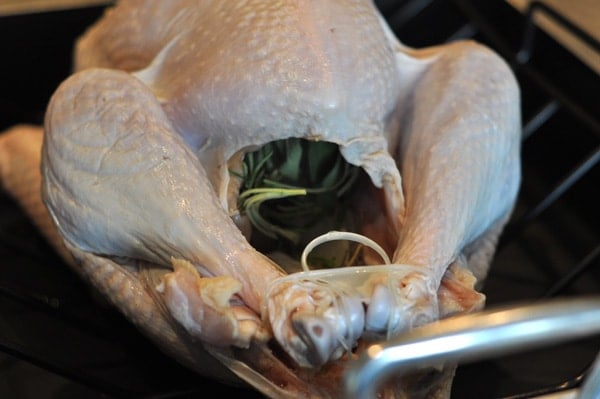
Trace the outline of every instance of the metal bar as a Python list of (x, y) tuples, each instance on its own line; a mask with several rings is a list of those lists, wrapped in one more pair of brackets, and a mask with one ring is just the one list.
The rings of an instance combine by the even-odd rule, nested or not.
[(518, 66), (517, 64), (516, 71), (524, 74), (529, 79), (543, 89), (549, 96), (558, 100), (560, 104), (589, 129), (596, 134), (600, 134), (600, 123), (597, 116), (592, 114), (580, 106), (581, 105), (567, 95), (559, 88), (540, 73), (528, 64), (523, 64)]
[(546, 122), (560, 109), (560, 103), (554, 99), (550, 101), (533, 116), (527, 122), (524, 126), (522, 130), (522, 139), (523, 141), (530, 137), (536, 131)]
[(542, 298), (549, 298), (554, 296), (561, 292), (565, 288), (585, 272), (600, 256), (600, 245), (598, 245), (565, 276), (558, 281), (551, 287), (545, 292)]
[(531, 79), (541, 86), (553, 97), (593, 131), (597, 134), (600, 132), (600, 125), (596, 115), (591, 115), (580, 107), (579, 105), (564, 94), (528, 64), (531, 59), (533, 48), (535, 44), (535, 33), (538, 29), (534, 19), (534, 15), (538, 10), (547, 14), (571, 33), (580, 40), (593, 48), (596, 52), (600, 52), (600, 42), (566, 18), (547, 5), (537, 1), (533, 1), (527, 11), (527, 21), (520, 49), (516, 52), (515, 59), (517, 66), (514, 68), (524, 72)]
[(566, 29), (572, 33), (580, 40), (592, 48), (597, 52), (600, 52), (600, 42), (592, 36), (548, 5), (539, 1), (533, 1), (527, 11), (527, 23), (521, 49), (517, 53), (516, 60), (520, 63), (526, 63), (530, 60), (535, 40), (535, 32), (538, 30), (534, 20), (535, 13), (540, 11), (548, 15)]
[[(527, 22), (520, 49), (516, 54), (509, 43), (505, 39), (476, 8), (469, 0), (453, 0), (454, 4), (466, 15), (470, 22), (492, 42), (496, 51), (509, 61), (517, 64), (513, 66), (516, 72), (520, 71), (527, 75), (526, 77), (544, 89), (549, 95), (555, 99), (578, 119), (596, 134), (600, 134), (600, 123), (595, 115), (591, 114), (585, 110), (575, 101), (571, 99), (541, 74), (528, 64), (532, 48), (534, 44), (533, 35), (537, 27), (530, 16)], [(567, 21), (564, 25), (568, 29), (574, 28), (571, 32), (584, 42), (591, 42), (593, 48), (598, 49), (598, 42), (572, 23), (559, 15), (558, 19)], [(549, 12), (553, 16), (558, 14), (553, 10), (543, 5), (535, 5), (533, 9), (539, 8)], [(527, 57), (518, 54), (522, 51), (527, 51)]]
[(510, 44), (497, 29), (496, 30), (474, 5), (468, 0), (453, 0), (453, 2), (457, 7), (467, 18), (470, 24), (472, 24), (478, 32), (482, 32), (493, 44), (495, 50), (502, 56), (508, 60), (512, 60), (514, 56), (514, 50)]
[(537, 204), (530, 210), (514, 222), (507, 226), (500, 243), (498, 247), (502, 247), (519, 232), (530, 222), (541, 214), (557, 200), (567, 191), (585, 174), (600, 161), (600, 145), (590, 155), (581, 162), (565, 177)]
[(467, 23), (460, 28), (447, 38), (444, 42), (448, 43), (459, 40), (463, 40), (471, 38), (475, 36), (478, 32), (475, 26), (471, 23)]
[(377, 388), (391, 376), (412, 370), (443, 364), (481, 360), (524, 350), (530, 350), (558, 342), (580, 338), (600, 332), (600, 297), (592, 297), (567, 300), (555, 300), (537, 304), (517, 306), (465, 315), (450, 318), (415, 329), (389, 341), (371, 345), (349, 369), (344, 380), (347, 397), (363, 399), (376, 398)]

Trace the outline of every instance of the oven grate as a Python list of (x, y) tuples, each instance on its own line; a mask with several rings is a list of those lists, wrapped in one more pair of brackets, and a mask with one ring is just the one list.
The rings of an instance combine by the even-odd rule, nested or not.
[[(575, 297), (600, 294), (600, 230), (600, 189), (600, 128), (598, 104), (599, 75), (536, 25), (536, 16), (544, 13), (598, 53), (599, 41), (548, 4), (533, 1), (525, 15), (520, 13), (503, 0), (380, 0), (376, 2), (394, 31), (408, 45), (418, 47), (459, 39), (475, 39), (493, 48), (511, 64), (522, 88), (523, 140), (523, 182), (514, 216), (503, 235), (485, 289), (489, 306), (511, 303), (535, 302), (552, 297)], [(0, 254), (3, 260), (0, 269), (0, 387), (19, 391), (22, 398), (41, 397), (25, 374), (51, 387), (45, 397), (132, 398), (190, 398), (203, 392), (208, 383), (223, 394), (243, 394), (247, 397), (261, 397), (252, 391), (204, 380), (164, 356), (117, 313), (103, 303), (59, 260), (8, 195), (0, 191)], [(0, 129), (18, 122), (40, 123), (47, 100), (58, 83), (68, 74), (72, 42), (102, 11), (102, 6), (0, 18), (0, 44), (7, 56), (0, 65), (1, 75), (15, 77), (0, 82), (0, 105), (9, 112), (0, 113)], [(452, 396), (488, 398), (529, 398), (579, 385), (600, 347), (600, 339), (594, 338), (459, 367)], [(24, 33), (22, 26), (31, 27)], [(12, 40), (18, 34), (22, 40)]]

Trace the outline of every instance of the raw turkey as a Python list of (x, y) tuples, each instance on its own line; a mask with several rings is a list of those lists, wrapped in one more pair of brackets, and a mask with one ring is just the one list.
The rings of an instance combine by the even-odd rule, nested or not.
[[(482, 309), (485, 297), (480, 291), (501, 231), (510, 216), (520, 183), (520, 110), (518, 85), (506, 63), (480, 43), (462, 41), (419, 50), (400, 44), (370, 1), (265, 1), (122, 0), (109, 10), (76, 43), (74, 72), (54, 93), (47, 109), (44, 127), (18, 126), (0, 136), (0, 175), (4, 188), (14, 195), (74, 269), (101, 292), (163, 350), (197, 372), (233, 383), (243, 382), (272, 398), (342, 398), (341, 379), (347, 366), (368, 344), (449, 315)], [(266, 154), (260, 168), (273, 162), (277, 148), (292, 148), (270, 172), (272, 177), (290, 172), (303, 181), (324, 151), (353, 176), (328, 194), (348, 210), (341, 221), (331, 219), (301, 227), (300, 247), (331, 230), (351, 232), (362, 238), (351, 263), (310, 271), (290, 245), (274, 246), (296, 235), (277, 235), (265, 246), (265, 211), (272, 203), (288, 204), (326, 189), (296, 187), (296, 182), (282, 181), (279, 186), (246, 190), (255, 154)], [(454, 367), (449, 366), (399, 377), (380, 389), (383, 398), (449, 398)], [(266, 193), (275, 197), (252, 209), (248, 194)], [(323, 245), (332, 257), (348, 250), (348, 245)], [(335, 181), (328, 169), (322, 180)]]

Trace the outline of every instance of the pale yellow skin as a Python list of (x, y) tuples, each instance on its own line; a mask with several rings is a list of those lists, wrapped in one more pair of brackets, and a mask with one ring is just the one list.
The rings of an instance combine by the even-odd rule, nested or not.
[[(232, 372), (270, 397), (338, 397), (345, 360), (335, 360), (343, 353), (337, 340), (322, 349), (313, 337), (298, 336), (297, 325), (337, 326), (314, 300), (320, 293), (294, 284), (265, 298), (267, 291), (285, 273), (272, 261), (252, 248), (235, 223), (237, 182), (231, 181), (227, 168), (238, 168), (243, 153), (276, 139), (295, 137), (336, 142), (347, 161), (365, 169), (373, 184), (358, 201), (368, 221), (360, 231), (384, 245), (394, 263), (421, 267), (398, 286), (395, 314), (401, 320), (428, 320), (482, 307), (484, 297), (473, 289), (485, 277), (498, 237), (512, 209), (519, 185), (519, 91), (510, 70), (494, 53), (472, 41), (419, 50), (404, 47), (393, 36), (369, 1), (180, 1), (123, 0), (83, 36), (77, 44), (74, 74), (57, 89), (48, 108), (45, 128), (20, 127), (0, 137), (0, 174), (4, 187), (16, 196), (76, 269), (165, 350), (185, 364), (207, 375), (228, 375), (204, 352), (205, 348)], [(320, 372), (295, 368), (275, 357), (265, 346), (272, 337), (301, 365), (312, 366), (317, 358)], [(426, 390), (431, 397), (448, 397), (452, 370)], [(384, 273), (361, 288), (369, 320), (370, 293), (389, 281)], [(405, 397), (407, 390), (401, 383), (382, 390), (384, 397)], [(420, 322), (406, 322), (393, 329), (394, 335)], [(42, 197), (58, 230), (49, 223)], [(365, 325), (365, 336), (381, 333)], [(306, 318), (293, 318), (300, 306)], [(266, 308), (267, 299), (277, 306)]]

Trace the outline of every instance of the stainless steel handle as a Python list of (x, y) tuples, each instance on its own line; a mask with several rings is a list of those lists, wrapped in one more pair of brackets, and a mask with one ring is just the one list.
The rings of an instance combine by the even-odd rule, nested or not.
[[(390, 376), (425, 367), (448, 363), (458, 363), (485, 359), (526, 349), (531, 349), (567, 340), (580, 338), (600, 332), (600, 297), (554, 300), (536, 304), (518, 305), (453, 317), (420, 327), (387, 341), (371, 345), (349, 369), (345, 377), (345, 387), (348, 398), (363, 399), (371, 399), (376, 397), (377, 388)], [(578, 399), (590, 399), (598, 397), (600, 390), (600, 367), (597, 363), (588, 375), (579, 395)]]

